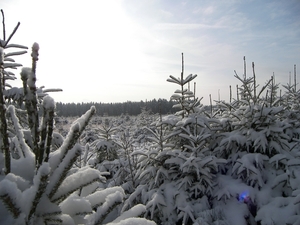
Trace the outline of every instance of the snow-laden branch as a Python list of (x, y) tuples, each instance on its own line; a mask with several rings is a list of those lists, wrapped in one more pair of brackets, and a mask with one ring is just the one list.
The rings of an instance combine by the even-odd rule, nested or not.
[(55, 169), (63, 160), (69, 149), (72, 149), (73, 147), (76, 143), (81, 134), (96, 111), (95, 107), (93, 105), (87, 112), (78, 119), (74, 121), (66, 138), (62, 146), (56, 151), (52, 154), (49, 160), (52, 169)]
[(9, 112), (12, 120), (12, 123), (14, 127), (15, 133), (16, 131), (16, 136), (18, 140), (18, 144), (17, 149), (20, 149), (20, 152), (23, 153), (19, 155), (22, 157), (31, 158), (34, 160), (34, 155), (31, 150), (30, 148), (25, 141), (21, 126), (20, 126), (18, 117), (16, 116), (15, 107), (12, 105), (11, 105), (7, 108), (8, 114)]

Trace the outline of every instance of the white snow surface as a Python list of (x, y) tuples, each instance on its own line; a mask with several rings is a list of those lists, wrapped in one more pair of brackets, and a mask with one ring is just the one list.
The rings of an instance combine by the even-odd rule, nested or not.
[(20, 176), (27, 180), (31, 181), (33, 179), (34, 175), (35, 165), (34, 159), (26, 157), (28, 158), (16, 159), (11, 158), (11, 172), (18, 176)]
[(16, 175), (12, 173), (10, 173), (6, 175), (5, 179), (10, 181), (16, 184), (19, 190), (23, 191), (28, 188), (30, 184), (28, 180), (26, 180), (22, 177)]
[(70, 195), (65, 201), (63, 201), (60, 205), (61, 208), (63, 213), (73, 216), (74, 216), (78, 213), (92, 213), (92, 210), (91, 205), (89, 201), (83, 198), (82, 198), (75, 194)]
[(274, 224), (274, 221), (276, 221), (276, 224), (286, 224), (287, 220), (296, 213), (296, 207), (293, 202), (293, 197), (277, 197), (272, 199), (272, 201), (268, 204), (264, 206), (259, 210), (255, 219), (257, 221), (261, 220), (261, 224), (264, 225), (270, 225)]
[(224, 213), (226, 216), (227, 220), (228, 220), (230, 225), (247, 225), (246, 220), (245, 222), (245, 217), (248, 216), (249, 213), (248, 212), (247, 205), (243, 203), (238, 202), (236, 199), (229, 199), (226, 204), (219, 203), (221, 204), (224, 212)]

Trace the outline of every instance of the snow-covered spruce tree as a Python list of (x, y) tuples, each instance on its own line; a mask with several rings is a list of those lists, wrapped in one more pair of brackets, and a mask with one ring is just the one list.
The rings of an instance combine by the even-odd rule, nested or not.
[[(145, 213), (145, 206), (138, 205), (118, 217), (118, 213), (110, 213), (115, 206), (121, 203), (125, 195), (123, 189), (119, 187), (104, 190), (99, 188), (99, 182), (105, 182), (105, 179), (98, 170), (87, 167), (78, 168), (74, 167), (74, 163), (80, 154), (83, 147), (77, 141), (95, 111), (93, 106), (80, 118), (73, 123), (66, 138), (57, 150), (52, 149), (53, 121), (55, 106), (54, 100), (48, 95), (43, 98), (42, 105), (44, 112), (42, 118), (39, 118), (37, 96), (35, 85), (35, 69), (38, 53), (38, 44), (33, 45), (33, 68), (23, 68), (21, 73), (24, 83), (24, 92), (26, 108), (26, 115), (29, 121), (29, 127), (22, 127), (16, 109), (14, 105), (5, 105), (3, 93), (1, 91), (3, 121), (11, 127), (1, 125), (2, 131), (1, 140), (1, 148), (8, 147), (5, 151), (5, 157), (9, 159), (9, 163), (3, 163), (3, 157), (0, 162), (1, 169), (6, 175), (0, 174), (0, 224), (7, 224), (78, 224), (101, 224), (110, 215), (108, 222), (115, 224), (129, 223), (134, 224), (155, 224), (142, 218), (133, 218)], [(4, 85), (4, 58), (3, 48), (1, 48), (1, 80)], [(3, 45), (8, 42), (0, 41)], [(24, 138), (29, 134), (30, 138)], [(37, 143), (33, 143), (36, 137)], [(40, 126), (36, 125), (41, 122)]]
[(211, 211), (209, 216), (205, 217), (204, 212), (210, 209), (210, 201), (213, 194), (213, 190), (215, 175), (219, 169), (219, 164), (224, 164), (224, 160), (218, 159), (211, 154), (212, 130), (209, 128), (214, 121), (206, 118), (201, 112), (198, 100), (194, 99), (194, 93), (185, 89), (184, 86), (196, 76), (183, 77), (183, 70), (182, 77), (177, 79), (170, 76), (174, 83), (180, 85), (181, 90), (178, 90), (176, 96), (180, 106), (179, 112), (174, 115), (161, 116), (151, 128), (146, 128), (149, 132), (148, 139), (153, 143), (147, 148), (136, 151), (132, 154), (138, 155), (138, 163), (136, 175), (139, 184), (135, 190), (125, 202), (123, 210), (139, 202), (146, 204), (147, 210), (147, 216), (160, 224), (197, 224), (201, 219), (207, 223), (216, 221), (219, 222), (223, 219), (216, 216), (216, 211)]
[(119, 151), (120, 151), (120, 146), (116, 142), (116, 135), (119, 131), (120, 127), (117, 126), (112, 120), (94, 129), (98, 134), (98, 138), (91, 143), (87, 145), (87, 149), (84, 154), (84, 159), (87, 163), (89, 165), (93, 167), (106, 174), (107, 182), (107, 187), (122, 185), (126, 181), (124, 171), (128, 167), (124, 167), (124, 159), (121, 155)]
[[(237, 78), (242, 82), (240, 99), (233, 104), (223, 104), (223, 106), (230, 106), (226, 114), (228, 118), (221, 118), (220, 123), (226, 122), (223, 127), (231, 128), (219, 132), (217, 146), (214, 147), (214, 151), (218, 156), (223, 157), (229, 161), (222, 174), (218, 174), (213, 205), (225, 207), (231, 210), (224, 210), (225, 215), (231, 224), (255, 224), (259, 221), (263, 224), (286, 224), (286, 218), (275, 216), (283, 213), (294, 218), (300, 213), (296, 211), (297, 206), (292, 200), (292, 196), (298, 196), (298, 187), (294, 186), (294, 182), (299, 179), (296, 171), (299, 151), (299, 139), (296, 135), (297, 131), (286, 117), (286, 111), (279, 103), (278, 98), (270, 100), (270, 94), (268, 98), (262, 97), (262, 93), (272, 84), (274, 89), (273, 79), (269, 80), (258, 93), (255, 82), (254, 63), (253, 68), (254, 77), (242, 79), (236, 75)], [(236, 211), (239, 210), (233, 221), (231, 211)], [(292, 224), (297, 224), (294, 219)], [(273, 91), (273, 97), (276, 96)]]
[[(14, 136), (16, 135), (10, 127), (11, 127), (10, 121), (5, 119), (6, 117), (5, 113), (7, 105), (12, 105), (16, 106), (15, 111), (19, 120), (20, 124), (27, 126), (28, 123), (26, 111), (19, 108), (23, 103), (24, 99), (24, 93), (23, 88), (12, 87), (8, 82), (8, 81), (17, 79), (12, 71), (23, 65), (16, 63), (13, 57), (27, 53), (26, 49), (28, 49), (27, 47), (22, 45), (16, 44), (11, 44), (10, 42), (12, 38), (15, 34), (20, 24), (19, 22), (7, 39), (6, 34), (6, 28), (5, 24), (4, 13), (2, 9), (1, 11), (3, 20), (2, 24), (3, 34), (3, 38), (0, 42), (1, 54), (1, 90), (0, 97), (2, 106), (0, 111), (1, 115), (1, 127), (2, 129), (0, 145), (1, 146), (0, 159), (3, 157), (3, 152), (8, 154), (5, 154), (5, 169), (7, 174), (10, 170), (10, 159), (8, 149), (8, 140), (10, 136)], [(41, 88), (37, 89), (37, 95), (39, 98), (39, 103), (42, 103), (42, 98), (48, 94), (45, 92), (57, 91), (61, 91), (61, 89), (48, 89), (44, 90), (42, 86)], [(27, 132), (24, 133), (27, 143), (32, 143), (31, 135), (27, 135)], [(20, 51), (7, 51), (12, 48), (21, 49)], [(36, 64), (37, 55), (35, 56), (36, 60), (32, 62)], [(6, 134), (6, 130), (9, 130), (8, 134)]]
[[(299, 172), (300, 159), (299, 156), (300, 150), (299, 141), (300, 137), (299, 122), (299, 90), (296, 89), (296, 80), (294, 85), (288, 84), (282, 86), (287, 90), (280, 102), (280, 104), (284, 109), (279, 119), (284, 126), (279, 132), (282, 132), (286, 137), (286, 142), (282, 141), (277, 149), (281, 150), (279, 153), (270, 158), (269, 163), (273, 171), (270, 181), (265, 184), (265, 192), (269, 191), (268, 201), (260, 202), (259, 211), (258, 209), (256, 220), (261, 221), (262, 224), (283, 224), (283, 223), (296, 225), (296, 224), (300, 223), (299, 214), (300, 216), (299, 207), (299, 183), (300, 179)], [(284, 214), (289, 219), (279, 216)], [(284, 144), (286, 148), (281, 147)]]
[(98, 132), (99, 138), (93, 142), (92, 142), (90, 147), (91, 147), (96, 151), (97, 157), (97, 162), (94, 163), (100, 163), (106, 160), (108, 161), (112, 161), (116, 159), (117, 159), (117, 148), (115, 143), (112, 138), (112, 136), (116, 133), (118, 129), (117, 126), (115, 126), (113, 122), (108, 123), (110, 124), (105, 124), (96, 129)]
[[(173, 202), (166, 201), (164, 196), (167, 190), (170, 194), (168, 199), (173, 201), (172, 198), (172, 193), (174, 189), (170, 189), (174, 184), (171, 185), (172, 177), (176, 176), (175, 172), (164, 163), (170, 156), (166, 155), (175, 145), (171, 140), (178, 131), (174, 132), (173, 129), (176, 123), (180, 121), (180, 117), (174, 115), (164, 116), (160, 115), (159, 119), (152, 123), (150, 127), (145, 127), (146, 140), (150, 140), (150, 143), (140, 149), (133, 152), (133, 156), (137, 157), (138, 163), (135, 178), (138, 182), (138, 185), (130, 196), (125, 202), (123, 209), (124, 210), (131, 207), (137, 203), (142, 202), (147, 205), (147, 216), (160, 224), (176, 224), (177, 218), (177, 213), (175, 210)], [(167, 184), (168, 190), (165, 189)], [(175, 138), (173, 142), (176, 142)]]
[(10, 172), (10, 163), (9, 143), (7, 129), (8, 127), (6, 119), (6, 108), (5, 97), (6, 89), (11, 87), (7, 82), (8, 80), (12, 80), (16, 79), (14, 73), (9, 70), (14, 69), (23, 65), (15, 63), (14, 59), (10, 57), (24, 54), (27, 52), (26, 50), (9, 52), (10, 53), (5, 53), (4, 51), (10, 48), (27, 49), (27, 47), (20, 45), (10, 43), (11, 39), (19, 27), (20, 23), (17, 24), (17, 25), (7, 39), (6, 35), (5, 22), (4, 17), (4, 13), (1, 8), (2, 19), (3, 19), (2, 25), (3, 33), (3, 37), (0, 41), (0, 115), (1, 125), (0, 132), (1, 136), (0, 145), (1, 149), (0, 154), (0, 165), (3, 158), (3, 152), (5, 157), (5, 174)]
[[(135, 178), (138, 182), (137, 186), (130, 196), (125, 202), (123, 209), (124, 210), (131, 207), (136, 204), (142, 202), (143, 204), (147, 204), (147, 216), (160, 224), (176, 224), (177, 217), (173, 211), (173, 207), (171, 202), (165, 201), (164, 192), (169, 190), (170, 194), (170, 201), (172, 196), (171, 192), (175, 189), (165, 189), (167, 185), (171, 182), (170, 176), (174, 176), (175, 174), (172, 168), (166, 167), (165, 161), (170, 157), (167, 154), (173, 145), (170, 141), (173, 135), (171, 135), (173, 126), (171, 117), (177, 121), (178, 121), (177, 116), (173, 116), (171, 115), (165, 120), (160, 117), (158, 121), (154, 123), (155, 127), (151, 126), (151, 129), (145, 126), (145, 129), (150, 133), (145, 137), (150, 140), (150, 144), (133, 152), (132, 155), (137, 158), (137, 168)], [(173, 187), (171, 185), (167, 187)]]
[[(132, 192), (136, 186), (136, 178), (135, 180), (136, 166), (137, 162), (136, 161), (136, 156), (132, 155), (135, 149), (134, 150), (134, 145), (135, 139), (133, 138), (133, 134), (131, 130), (128, 128), (123, 127), (116, 135), (116, 137), (114, 140), (115, 144), (118, 145), (118, 159), (114, 161), (119, 161), (118, 170), (114, 172), (114, 179), (119, 179), (118, 183), (128, 192)], [(123, 179), (122, 183), (119, 182)], [(115, 180), (114, 183), (116, 182)]]
[(282, 105), (282, 97), (278, 95), (279, 84), (277, 83), (275, 83), (275, 76), (274, 74), (271, 78), (271, 82), (268, 85), (266, 97), (266, 102), (268, 102), (270, 106), (278, 106)]
[(181, 109), (175, 114), (180, 116), (181, 114), (182, 118), (190, 114), (195, 112), (196, 106), (199, 106), (200, 102), (199, 98), (195, 98), (195, 96), (193, 92), (185, 87), (186, 83), (187, 84), (197, 77), (197, 75), (193, 75), (191, 74), (185, 78), (184, 77), (184, 65), (183, 52), (182, 55), (182, 67), (181, 76), (180, 78), (176, 78), (170, 74), (170, 78), (167, 79), (168, 82), (171, 82), (179, 85), (181, 89), (177, 89), (173, 95), (171, 96), (171, 100), (173, 100), (177, 102), (173, 107)]
[(107, 173), (107, 187), (120, 185), (124, 188), (126, 192), (131, 192), (135, 185), (135, 178), (134, 174), (136, 170), (136, 156), (130, 154), (137, 149), (141, 148), (146, 143), (141, 139), (145, 139), (144, 135), (145, 131), (141, 131), (141, 129), (138, 117), (136, 121), (128, 120), (124, 121), (124, 115), (115, 120), (110, 120), (108, 123), (96, 128), (98, 132), (98, 138), (89, 145), (88, 146), (88, 154), (83, 158), (87, 158), (88, 164), (92, 165), (99, 170)]
[(300, 116), (300, 103), (299, 105), (300, 97), (300, 89), (296, 89), (296, 84), (291, 85), (289, 82), (288, 84), (284, 85), (283, 86), (285, 90), (285, 92), (282, 98), (281, 103), (281, 104), (284, 109), (284, 116), (283, 116), (286, 120), (286, 121), (292, 125), (290, 129), (289, 130), (289, 136), (293, 138), (299, 138), (299, 132), (300, 122), (299, 124)]

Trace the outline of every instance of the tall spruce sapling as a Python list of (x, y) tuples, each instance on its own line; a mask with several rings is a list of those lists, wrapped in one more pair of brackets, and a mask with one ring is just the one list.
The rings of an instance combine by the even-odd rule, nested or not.
[(203, 116), (197, 106), (189, 108), (197, 101), (192, 95), (186, 95), (183, 85), (188, 84), (189, 79), (193, 80), (196, 76), (191, 76), (186, 79), (175, 78), (171, 76), (172, 82), (181, 85), (183, 91), (178, 90), (178, 94), (176, 98), (180, 106), (180, 111), (174, 115), (170, 115), (159, 118), (156, 123), (153, 123), (154, 127), (146, 128), (150, 134), (147, 139), (152, 142), (145, 151), (141, 150), (133, 153), (134, 155), (138, 155), (138, 160), (136, 176), (139, 184), (135, 190), (125, 202), (124, 209), (133, 205), (136, 201), (146, 202), (147, 212), (147, 216), (152, 219), (161, 224), (194, 224), (202, 211), (210, 209), (208, 200), (213, 193), (215, 175), (218, 171), (218, 166), (226, 161), (217, 158), (210, 154), (211, 133), (210, 126), (211, 121)]
[(296, 65), (294, 65), (294, 83), (290, 83), (292, 82), (290, 81), (285, 85), (283, 85), (284, 89), (285, 89), (285, 93), (282, 98), (283, 102), (282, 100), (283, 105), (288, 112), (290, 112), (290, 116), (296, 118), (297, 112), (299, 111), (300, 107), (299, 101), (300, 97), (300, 91), (299, 87), (297, 90), (296, 75)]
[(170, 75), (167, 81), (173, 83), (178, 84), (181, 88), (177, 90), (174, 92), (176, 93), (171, 96), (171, 100), (173, 100), (177, 102), (178, 103), (173, 106), (173, 108), (177, 108), (181, 109), (175, 114), (177, 115), (181, 115), (183, 119), (183, 117), (187, 116), (191, 113), (197, 112), (196, 111), (196, 107), (199, 106), (201, 99), (195, 98), (195, 96), (193, 92), (184, 86), (193, 80), (197, 77), (197, 75), (193, 75), (191, 74), (185, 78), (184, 77), (184, 65), (183, 52), (182, 54), (182, 69), (180, 78), (175, 78), (174, 76)]
[(0, 145), (1, 149), (0, 158), (4, 152), (5, 162), (4, 172), (7, 174), (10, 172), (11, 162), (10, 158), (8, 134), (7, 131), (8, 127), (6, 119), (6, 110), (5, 95), (6, 87), (12, 87), (5, 81), (12, 80), (16, 79), (14, 73), (9, 70), (11, 69), (15, 69), (23, 65), (15, 62), (13, 58), (10, 57), (14, 56), (21, 55), (26, 53), (26, 50), (16, 51), (5, 53), (4, 51), (10, 48), (27, 49), (27, 47), (20, 45), (10, 43), (11, 38), (12, 38), (19, 27), (20, 23), (19, 21), (11, 34), (10, 34), (7, 39), (6, 34), (6, 30), (4, 13), (1, 8), (2, 20), (3, 37), (0, 41), (0, 111), (1, 129), (0, 127), (1, 138)]
[(275, 76), (273, 72), (273, 76), (271, 78), (271, 82), (269, 83), (266, 95), (266, 100), (270, 105), (270, 107), (275, 106), (280, 106), (281, 104), (281, 100), (282, 100), (281, 96), (278, 96), (278, 92), (279, 86), (280, 84), (275, 82)]
[(235, 75), (234, 75), (242, 84), (240, 88), (239, 87), (240, 93), (240, 101), (249, 104), (254, 104), (259, 103), (260, 99), (261, 101), (261, 96), (266, 89), (267, 89), (268, 85), (272, 82), (272, 78), (268, 80), (264, 86), (263, 86), (259, 92), (258, 91), (258, 87), (256, 79), (255, 68), (254, 62), (252, 62), (252, 65), (253, 77), (246, 77), (246, 74), (242, 79), (234, 70)]
[(126, 176), (126, 181), (133, 190), (136, 186), (135, 175), (137, 162), (136, 161), (136, 157), (132, 154), (134, 150), (133, 148), (134, 139), (131, 134), (129, 129), (122, 129), (124, 130), (118, 133), (116, 140), (115, 138), (115, 142), (119, 147), (118, 151), (120, 160), (123, 161), (123, 166), (121, 163), (121, 170), (122, 170), (129, 175)]
[(105, 124), (97, 129), (99, 137), (99, 139), (95, 140), (91, 145), (96, 153), (97, 155), (97, 163), (100, 163), (106, 160), (111, 161), (112, 161), (118, 158), (117, 152), (117, 148), (115, 143), (112, 137), (118, 130), (118, 129), (111, 121), (109, 124)]

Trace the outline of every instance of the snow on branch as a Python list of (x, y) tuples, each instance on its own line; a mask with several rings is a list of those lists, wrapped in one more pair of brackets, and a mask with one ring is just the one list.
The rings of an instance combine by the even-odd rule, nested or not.
[(106, 188), (106, 189), (95, 192), (94, 193), (87, 196), (86, 198), (91, 204), (93, 208), (97, 208), (98, 207), (104, 203), (106, 199), (106, 195), (107, 196), (116, 192), (119, 192), (122, 193), (125, 197), (125, 193), (122, 187), (119, 187), (118, 186), (114, 187)]
[(101, 205), (101, 206), (97, 208), (97, 212), (90, 217), (90, 225), (101, 225), (104, 220), (111, 211), (119, 204), (123, 201), (123, 197), (124, 197), (123, 193), (122, 193), (118, 191), (114, 193), (107, 196), (106, 199), (105, 203)]
[(8, 48), (15, 48), (28, 49), (28, 47), (26, 46), (21, 45), (17, 44), (9, 44), (5, 46), (6, 50)]
[(106, 225), (156, 225), (156, 223), (152, 221), (150, 221), (144, 218), (130, 218), (123, 220), (117, 223), (109, 223)]
[(6, 207), (11, 213), (14, 218), (18, 218), (21, 213), (21, 209), (19, 200), (21, 199), (21, 193), (16, 184), (8, 180), (5, 179), (0, 182), (0, 198), (3, 202), (3, 203)]
[(46, 192), (50, 199), (54, 196), (57, 191), (59, 187), (62, 183), (66, 177), (69, 170), (70, 170), (77, 158), (81, 153), (81, 146), (78, 144), (76, 144), (72, 149), (68, 151), (68, 152), (64, 158), (59, 164), (59, 165), (54, 171), (50, 177), (50, 181), (47, 187), (47, 188)]
[(15, 108), (13, 105), (9, 105), (11, 106), (8, 106), (7, 111), (10, 113), (15, 132), (16, 132), (16, 136), (18, 140), (18, 144), (17, 148), (20, 149), (20, 155), (22, 158), (22, 156), (26, 158), (32, 158), (34, 161), (34, 155), (25, 141), (21, 126), (20, 127), (19, 121), (16, 115)]
[(5, 54), (5, 58), (12, 56), (22, 55), (23, 54), (27, 53), (28, 52), (24, 50), (22, 51), (13, 52), (7, 53)]
[(140, 204), (136, 205), (127, 211), (122, 213), (122, 215), (121, 215), (113, 221), (111, 222), (114, 223), (118, 223), (125, 220), (126, 219), (134, 217), (139, 217), (139, 216), (144, 214), (146, 211), (146, 206), (142, 205), (143, 204)]
[[(50, 168), (48, 163), (44, 163), (38, 170), (37, 176), (35, 176), (34, 181), (34, 185), (23, 193), (23, 197), (27, 199), (26, 201), (25, 199), (21, 202), (25, 203), (25, 207), (24, 207), (23, 211), (27, 210), (31, 209), (30, 210), (28, 214), (28, 220), (30, 220), (35, 213), (42, 196), (43, 195), (48, 183), (48, 177), (50, 172)], [(30, 208), (28, 207), (28, 203), (31, 204)], [(32, 198), (28, 198), (28, 197), (28, 196)]]
[(100, 179), (101, 175), (98, 170), (90, 168), (85, 168), (81, 170), (80, 170), (73, 174), (65, 178), (64, 180), (55, 194), (52, 199), (53, 202), (60, 202), (62, 201), (71, 194), (77, 190), (78, 190), (93, 183), (102, 180)]
[(62, 210), (63, 213), (69, 215), (74, 219), (79, 216), (80, 218), (80, 215), (85, 215), (93, 213), (93, 211), (89, 201), (84, 198), (79, 197), (78, 195), (74, 193), (65, 200), (59, 205)]

